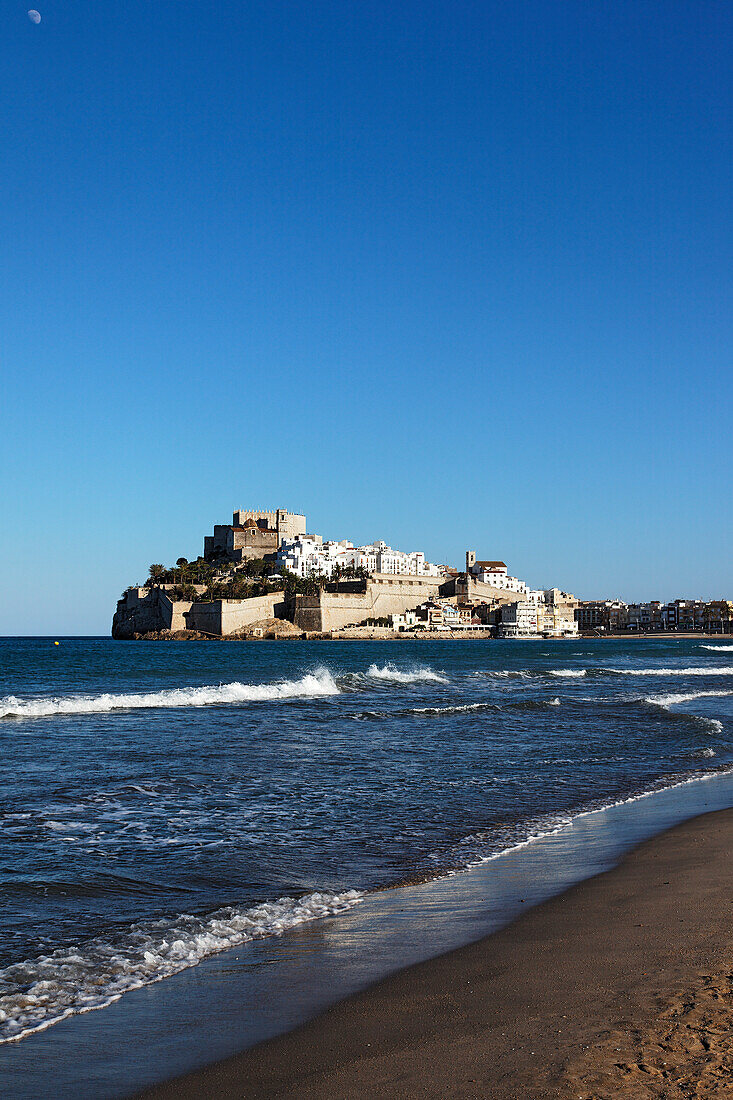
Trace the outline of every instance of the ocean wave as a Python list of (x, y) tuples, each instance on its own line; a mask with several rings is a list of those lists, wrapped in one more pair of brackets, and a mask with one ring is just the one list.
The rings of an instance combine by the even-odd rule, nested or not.
[(365, 676), (382, 681), (406, 684), (427, 681), (433, 681), (443, 683), (448, 683), (447, 677), (429, 668), (416, 668), (405, 670), (400, 669), (391, 663), (381, 667), (374, 664), (370, 665)]
[[(719, 766), (697, 771), (683, 778), (675, 776), (663, 776), (648, 789), (614, 800), (602, 801), (570, 814), (548, 814), (523, 823), (519, 826), (499, 833), (475, 833), (463, 838), (452, 850), (451, 857), (456, 859), (457, 866), (443, 871), (439, 877), (451, 878), (465, 871), (499, 859), (549, 837), (555, 836), (589, 816), (647, 799), (671, 790), (680, 788), (724, 774), (733, 774), (733, 766)], [(698, 758), (711, 759), (716, 755), (712, 748), (708, 747), (694, 753)], [(444, 862), (446, 856), (434, 852), (432, 857), (436, 863)]]
[(19, 699), (13, 696), (7, 696), (0, 700), (0, 718), (25, 718), (108, 712), (117, 710), (194, 707), (264, 701), (275, 701), (283, 699), (338, 695), (340, 690), (331, 673), (324, 668), (295, 680), (286, 680), (269, 684), (251, 685), (238, 682), (213, 686), (189, 687), (155, 692), (87, 695), (31, 699)]
[(550, 707), (556, 707), (561, 705), (560, 699), (556, 697), (551, 699), (541, 700), (521, 699), (499, 703), (486, 701), (442, 706), (434, 705), (404, 708), (390, 714), (378, 711), (363, 711), (349, 716), (355, 720), (384, 719), (393, 718), (397, 715), (447, 715), (486, 711), (491, 712), (502, 712), (512, 710), (540, 710)]
[(633, 669), (606, 668), (597, 670), (617, 675), (644, 676), (733, 676), (733, 667), (729, 666), (714, 667), (702, 667), (697, 666), (686, 668)]
[(494, 703), (476, 702), (477, 703), (447, 706), (432, 706), (409, 708), (406, 713), (435, 715), (450, 714), (486, 710), (492, 710), (497, 711), (502, 709), (499, 705)]
[(485, 670), (472, 674), (477, 677), (502, 678), (518, 677), (523, 679), (534, 675), (528, 670)]
[(718, 698), (722, 697), (733, 696), (733, 690), (725, 690), (721, 691), (707, 691), (683, 693), (677, 693), (645, 697), (645, 701), (651, 703), (664, 707), (668, 707), (702, 698)]
[(226, 907), (204, 918), (183, 914), (173, 922), (161, 920), (138, 923), (118, 938), (105, 939), (101, 937), (33, 959), (13, 964), (0, 971), (0, 1043), (14, 1041), (53, 1025), (68, 1016), (106, 1007), (128, 992), (194, 966), (205, 958), (251, 940), (281, 934), (305, 922), (346, 912), (362, 899), (362, 894), (353, 890), (338, 893), (313, 893), (297, 899), (285, 897), (250, 908)]
[(728, 652), (733, 653), (733, 644), (721, 645), (710, 645), (704, 644), (699, 647), (711, 651), (717, 651)]
[(585, 677), (587, 670), (583, 669), (578, 670), (574, 669), (560, 669), (556, 670), (550, 670), (550, 675), (558, 677), (575, 678)]
[(656, 696), (645, 696), (642, 701), (651, 706), (661, 709), (676, 718), (684, 719), (705, 727), (715, 733), (722, 733), (724, 729), (723, 723), (716, 718), (692, 714), (684, 711), (680, 712), (673, 711), (671, 708), (680, 704), (702, 698), (711, 697), (721, 697), (733, 694), (730, 690), (722, 692), (707, 692), (685, 693)]

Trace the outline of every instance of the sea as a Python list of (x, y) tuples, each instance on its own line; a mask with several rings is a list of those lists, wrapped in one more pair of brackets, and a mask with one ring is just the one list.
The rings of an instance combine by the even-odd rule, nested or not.
[(374, 895), (410, 884), (449, 883), (462, 873), (577, 826), (587, 814), (641, 803), (666, 791), (733, 771), (733, 638), (655, 638), (541, 641), (395, 641), (117, 642), (104, 638), (0, 638), (0, 1045), (23, 1046), (59, 1023), (59, 1034), (75, 1016), (110, 1007), (207, 960), (254, 942), (273, 943), (294, 930), (354, 912)]

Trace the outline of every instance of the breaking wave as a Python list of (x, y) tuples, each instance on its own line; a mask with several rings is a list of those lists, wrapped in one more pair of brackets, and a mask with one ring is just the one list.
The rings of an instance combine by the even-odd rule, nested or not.
[(477, 677), (504, 678), (515, 677), (526, 678), (535, 675), (528, 670), (485, 670), (472, 674)]
[(100, 937), (81, 945), (57, 950), (48, 955), (8, 966), (0, 972), (0, 1043), (13, 1041), (48, 1027), (69, 1016), (106, 1007), (127, 992), (158, 981), (200, 962), (204, 958), (252, 940), (282, 933), (308, 921), (346, 912), (362, 899), (362, 894), (353, 890), (337, 893), (313, 893), (297, 899), (285, 897), (250, 908), (226, 907), (204, 918), (184, 914), (172, 922), (163, 920), (136, 923), (122, 936), (109, 940)]
[(701, 645), (700, 649), (701, 648), (712, 651), (716, 651), (729, 652), (733, 653), (733, 644), (728, 644), (726, 645)]
[(190, 687), (157, 692), (87, 695), (31, 699), (23, 700), (10, 695), (0, 700), (0, 718), (25, 718), (108, 712), (118, 710), (193, 707), (309, 697), (338, 695), (340, 690), (331, 673), (324, 668), (295, 680), (268, 684), (252, 685), (237, 682), (214, 686)]
[(468, 704), (445, 706), (432, 706), (409, 708), (405, 713), (438, 715), (482, 711), (535, 710), (541, 710), (547, 707), (554, 707), (562, 705), (560, 699), (556, 697), (548, 700), (538, 700), (524, 699), (502, 703), (486, 702), (479, 702)]
[(722, 691), (706, 691), (686, 693), (670, 694), (646, 697), (645, 701), (661, 706), (667, 707), (701, 698), (716, 698), (729, 696), (733, 695), (733, 690), (724, 690)]
[(380, 667), (375, 664), (370, 665), (366, 674), (369, 678), (383, 681), (407, 684), (424, 681), (434, 681), (444, 683), (449, 682), (445, 676), (429, 668), (416, 668), (409, 670), (402, 670), (390, 663), (384, 666)]
[[(682, 778), (662, 776), (647, 789), (617, 799), (601, 800), (575, 812), (543, 815), (520, 825), (489, 833), (479, 832), (466, 836), (453, 847), (450, 854), (456, 865), (442, 871), (440, 877), (451, 878), (464, 871), (504, 857), (544, 839), (553, 836), (593, 815), (622, 806), (652, 798), (659, 794), (712, 778), (716, 775), (733, 774), (733, 768), (722, 766), (711, 769), (703, 766), (704, 770), (698, 770)], [(714, 749), (707, 747), (693, 753), (698, 759), (710, 759), (716, 756)], [(433, 853), (436, 864), (444, 863), (445, 857), (440, 853)]]
[(497, 711), (502, 709), (498, 704), (492, 703), (476, 702), (476, 703), (448, 706), (430, 706), (413, 708), (409, 708), (408, 713), (415, 714), (430, 714), (434, 715), (458, 713), (485, 710), (492, 710)]
[(674, 711), (671, 708), (680, 704), (702, 698), (733, 695), (732, 691), (715, 692), (708, 692), (684, 693), (644, 697), (643, 702), (651, 706), (659, 708), (679, 718), (685, 718), (697, 724), (705, 727), (716, 733), (722, 733), (724, 729), (723, 723), (715, 718)]
[(639, 669), (622, 669), (610, 668), (597, 670), (618, 675), (643, 676), (720, 676), (724, 675), (733, 676), (733, 667), (729, 666), (716, 667), (712, 666), (704, 668), (699, 667), (679, 668)]
[(557, 670), (551, 670), (550, 674), (557, 677), (576, 678), (584, 677), (587, 674), (585, 669), (576, 670), (574, 669), (559, 669)]

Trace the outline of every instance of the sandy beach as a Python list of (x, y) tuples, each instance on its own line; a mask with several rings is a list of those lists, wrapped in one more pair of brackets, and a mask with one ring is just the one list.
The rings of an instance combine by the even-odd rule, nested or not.
[(577, 1098), (708, 1097), (733, 1095), (733, 949), (730, 932), (733, 905), (733, 809), (698, 817), (641, 845), (618, 866), (525, 913), (517, 922), (484, 940), (406, 970), (341, 1003), (304, 1026), (232, 1058), (140, 1094), (151, 1100), (192, 1100), (207, 1097), (408, 1097)]

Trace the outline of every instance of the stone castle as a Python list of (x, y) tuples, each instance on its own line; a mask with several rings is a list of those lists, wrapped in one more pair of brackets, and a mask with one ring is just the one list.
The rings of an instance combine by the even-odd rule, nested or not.
[[(539, 607), (545, 608), (551, 593), (530, 592), (526, 584), (509, 575), (505, 562), (477, 560), (474, 551), (467, 551), (465, 574), (443, 567), (430, 574), (412, 573), (399, 574), (380, 567), (378, 557), (362, 580), (322, 587), (312, 595), (279, 590), (245, 598), (205, 599), (206, 586), (189, 586), (188, 599), (180, 599), (181, 591), (176, 585), (155, 583), (128, 589), (118, 603), (112, 626), (113, 637), (129, 638), (148, 634), (187, 631), (215, 637), (237, 636), (270, 621), (289, 622), (299, 632), (328, 633), (389, 620), (432, 602), (451, 601), (471, 618), (478, 607), (480, 611), (494, 610), (494, 621), (500, 633), (507, 635), (540, 630)], [(277, 554), (283, 543), (306, 539), (306, 516), (285, 510), (261, 511), (239, 509), (233, 513), (232, 524), (214, 526), (212, 535), (204, 538), (204, 558), (216, 567), (265, 559), (273, 569), (278, 569)], [(552, 622), (547, 622), (543, 609), (542, 629), (564, 632), (573, 613), (566, 614), (574, 598), (560, 593), (549, 600), (555, 612)]]
[(221, 557), (233, 562), (240, 562), (264, 557), (276, 553), (283, 539), (292, 539), (306, 535), (306, 516), (280, 509), (273, 511), (246, 511), (241, 509), (234, 512), (231, 525), (214, 525), (213, 535), (204, 537), (203, 556), (207, 559)]

